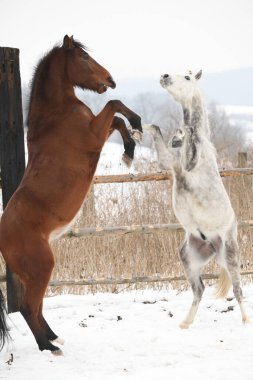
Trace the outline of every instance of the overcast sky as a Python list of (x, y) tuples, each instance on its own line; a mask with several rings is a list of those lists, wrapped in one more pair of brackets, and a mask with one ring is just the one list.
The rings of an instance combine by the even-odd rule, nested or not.
[(65, 34), (73, 35), (91, 49), (90, 53), (95, 59), (109, 70), (115, 79), (131, 77), (159, 77), (162, 72), (184, 72), (188, 69), (197, 70), (201, 67), (204, 72), (214, 72), (237, 68), (253, 66), (253, 0), (88, 0), (0, 0), (1, 21), (0, 26), (0, 46), (7, 46), (20, 48), (20, 55), (21, 75), (23, 82), (29, 82), (32, 70), (38, 59), (56, 43), (61, 41)]

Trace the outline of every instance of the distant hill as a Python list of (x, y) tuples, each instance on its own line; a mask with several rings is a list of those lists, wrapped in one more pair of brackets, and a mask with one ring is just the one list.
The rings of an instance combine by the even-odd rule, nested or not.
[[(200, 82), (200, 84), (206, 96), (209, 101), (214, 101), (221, 104), (228, 105), (249, 106), (253, 106), (253, 67), (247, 68), (226, 71), (208, 74), (203, 73), (203, 77)], [(141, 93), (153, 92), (162, 94), (164, 92), (159, 83), (160, 74), (158, 73), (157, 78), (130, 78), (122, 79), (117, 81), (117, 87), (111, 95), (114, 97), (117, 95), (131, 98)]]
[(209, 74), (203, 77), (202, 82), (202, 87), (207, 96), (209, 100), (213, 100), (221, 104), (227, 105), (248, 106), (253, 106), (253, 67), (249, 68), (241, 69)]

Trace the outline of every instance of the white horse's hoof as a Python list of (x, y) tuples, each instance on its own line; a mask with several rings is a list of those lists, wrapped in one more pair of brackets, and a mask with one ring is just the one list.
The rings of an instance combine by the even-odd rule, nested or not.
[(182, 329), (188, 329), (190, 326), (191, 325), (185, 322), (183, 322), (178, 326)]
[(142, 142), (143, 136), (142, 132), (141, 132), (137, 130), (132, 130), (132, 138), (136, 141), (140, 143)]

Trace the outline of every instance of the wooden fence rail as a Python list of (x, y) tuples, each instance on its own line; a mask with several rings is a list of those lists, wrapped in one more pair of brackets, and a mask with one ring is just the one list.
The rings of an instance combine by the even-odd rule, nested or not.
[[(122, 235), (139, 233), (150, 234), (148, 233), (168, 232), (179, 231), (183, 231), (182, 225), (178, 224), (156, 224), (154, 225), (137, 225), (127, 226), (105, 227), (74, 228), (61, 237), (64, 238), (71, 237), (93, 236), (93, 237), (97, 236), (114, 235)], [(246, 220), (238, 222), (238, 228), (246, 228), (253, 227), (253, 220)]]
[[(167, 172), (155, 173), (133, 174), (111, 175), (104, 175), (94, 176), (93, 184), (97, 184), (121, 183), (134, 182), (154, 181), (167, 180), (172, 180), (172, 175), (171, 171), (165, 171)], [(246, 176), (253, 175), (253, 168), (235, 168), (237, 169), (220, 170), (220, 177), (233, 177)]]
[[(123, 278), (113, 279), (115, 278), (111, 278), (91, 279), (93, 278), (78, 280), (54, 280), (50, 281), (48, 285), (52, 287), (65, 286), (76, 286), (99, 285), (121, 285), (125, 284), (146, 283), (171, 282), (178, 281), (184, 281), (186, 280), (185, 276), (180, 276), (165, 277), (155, 276), (151, 276)], [(202, 279), (207, 280), (217, 279), (219, 276), (219, 274), (201, 274)], [(244, 271), (240, 273), (242, 276), (249, 275), (253, 275), (253, 271)], [(0, 276), (0, 283), (6, 281), (6, 276)]]
[[(158, 181), (165, 180), (172, 180), (172, 175), (171, 171), (165, 171), (167, 172), (155, 173), (128, 174), (106, 175), (98, 175), (94, 176), (93, 183), (97, 184), (122, 183), (135, 182)], [(253, 175), (253, 168), (235, 168), (237, 169), (220, 170), (220, 177), (233, 177), (248, 176)], [(0, 189), (1, 187), (1, 177), (0, 179)]]

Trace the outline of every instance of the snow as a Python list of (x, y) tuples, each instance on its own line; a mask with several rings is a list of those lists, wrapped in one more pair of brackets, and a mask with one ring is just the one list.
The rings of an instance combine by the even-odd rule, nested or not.
[(137, 143), (135, 148), (134, 159), (130, 168), (126, 166), (122, 160), (122, 156), (124, 152), (124, 148), (123, 143), (121, 144), (116, 143), (112, 142), (106, 142), (102, 150), (96, 171), (95, 175), (118, 174), (136, 173), (135, 167), (135, 163), (142, 158), (148, 159), (150, 162), (155, 159), (155, 154), (154, 150), (149, 149), (141, 144)]
[[(182, 379), (186, 377), (190, 380), (227, 380), (253, 380), (253, 346), (252, 342), (253, 330), (252, 323), (245, 325), (241, 324), (239, 308), (235, 300), (215, 300), (213, 294), (215, 290), (211, 287), (207, 287), (194, 324), (189, 330), (181, 330), (178, 325), (185, 315), (192, 300), (191, 290), (177, 294), (176, 290), (162, 291), (146, 290), (115, 294), (103, 293), (79, 296), (75, 295), (62, 295), (45, 299), (44, 313), (51, 326), (66, 341), (63, 347), (64, 355), (60, 357), (53, 356), (50, 352), (40, 352), (30, 331), (19, 313), (11, 314), (9, 322), (11, 329), (12, 341), (8, 349), (0, 353), (0, 379), (22, 380), (67, 379), (71, 377), (77, 380), (139, 380)], [(253, 284), (244, 286), (245, 302), (249, 315), (253, 321)], [(13, 353), (13, 363), (6, 363)], [(225, 312), (230, 307), (231, 311)]]

